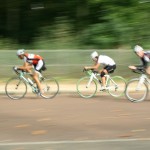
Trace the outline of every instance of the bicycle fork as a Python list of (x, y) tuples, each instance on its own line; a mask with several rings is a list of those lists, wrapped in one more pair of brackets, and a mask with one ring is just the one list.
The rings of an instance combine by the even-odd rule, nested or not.
[(139, 81), (135, 90), (137, 91), (141, 89), (141, 85), (145, 82), (146, 76), (143, 74), (139, 79)]
[(96, 79), (98, 82), (98, 80), (93, 72), (92, 74), (89, 81), (88, 80), (88, 85), (87, 83), (86, 88), (89, 88), (91, 83), (93, 79)]
[(16, 84), (16, 88), (15, 89), (17, 90), (21, 82), (21, 80)]

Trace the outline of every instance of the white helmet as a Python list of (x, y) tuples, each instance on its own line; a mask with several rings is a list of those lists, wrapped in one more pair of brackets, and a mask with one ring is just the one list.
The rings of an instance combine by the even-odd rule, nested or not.
[(17, 54), (18, 56), (24, 54), (24, 49), (19, 49), (17, 52)]
[(143, 48), (141, 46), (137, 45), (134, 47), (134, 52), (138, 53), (137, 52), (143, 51)]
[(94, 59), (96, 58), (94, 57), (98, 57), (98, 53), (95, 51), (91, 54), (91, 58)]

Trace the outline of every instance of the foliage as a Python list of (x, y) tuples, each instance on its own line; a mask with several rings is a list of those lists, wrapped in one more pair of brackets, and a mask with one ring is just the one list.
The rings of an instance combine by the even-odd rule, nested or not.
[(0, 0), (1, 1), (0, 10), (0, 35), (2, 40), (1, 43), (3, 42), (3, 39), (8, 39), (11, 41), (15, 41), (12, 47), (15, 48), (16, 43), (23, 45), (27, 45), (33, 48), (37, 48), (38, 45), (41, 48), (51, 48), (49, 47), (58, 48), (65, 48), (81, 46), (88, 47), (96, 47), (109, 48), (118, 47), (126, 45), (132, 45), (140, 43), (146, 47), (150, 46), (149, 42), (150, 32), (150, 22), (149, 18), (150, 2), (142, 0), (128, 0), (124, 1), (116, 0), (82, 0), (82, 2), (79, 0), (65, 0), (61, 1), (47, 0), (37, 0), (39, 1), (31, 0), (10, 0), (4, 1)]

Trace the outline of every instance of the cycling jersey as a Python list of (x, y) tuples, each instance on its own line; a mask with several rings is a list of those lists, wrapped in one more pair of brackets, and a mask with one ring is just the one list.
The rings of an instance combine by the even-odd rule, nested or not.
[(150, 62), (150, 51), (146, 51), (148, 52), (144, 52), (144, 56), (141, 58), (142, 64), (137, 66), (138, 67), (142, 67), (146, 68), (147, 67), (149, 62)]
[(98, 63), (103, 65), (106, 66), (112, 66), (116, 64), (114, 60), (111, 58), (105, 55), (100, 55), (98, 58)]
[(42, 69), (43, 71), (46, 70), (45, 63), (42, 57), (38, 55), (25, 53), (24, 56), (24, 61), (29, 63), (29, 64), (33, 65), (35, 70), (41, 72)]
[(44, 60), (43, 59), (41, 56), (33, 54), (26, 54), (28, 53), (24, 54), (25, 58), (24, 56), (24, 61), (34, 65), (38, 64), (39, 59), (40, 60)]

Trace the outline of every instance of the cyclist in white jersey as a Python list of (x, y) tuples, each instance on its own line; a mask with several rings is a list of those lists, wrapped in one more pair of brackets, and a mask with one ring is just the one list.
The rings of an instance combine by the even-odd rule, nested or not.
[[(95, 50), (91, 55), (91, 57), (95, 64), (92, 66), (87, 66), (83, 67), (87, 70), (89, 69), (93, 69), (99, 72), (102, 79), (102, 86), (101, 90), (106, 90), (106, 79), (105, 74), (112, 73), (113, 73), (116, 68), (116, 64), (114, 60), (108, 56), (104, 55), (98, 55), (98, 54)], [(104, 67), (100, 70), (97, 69), (100, 67), (100, 66), (101, 65)]]
[(149, 67), (150, 61), (150, 51), (144, 51), (144, 50), (141, 46), (137, 45), (134, 47), (134, 51), (136, 54), (140, 59), (142, 63), (143, 64), (133, 66), (129, 66), (130, 69), (134, 70), (138, 69), (138, 70), (142, 69), (140, 70), (145, 70), (147, 74), (149, 74), (150, 76), (150, 65)]

